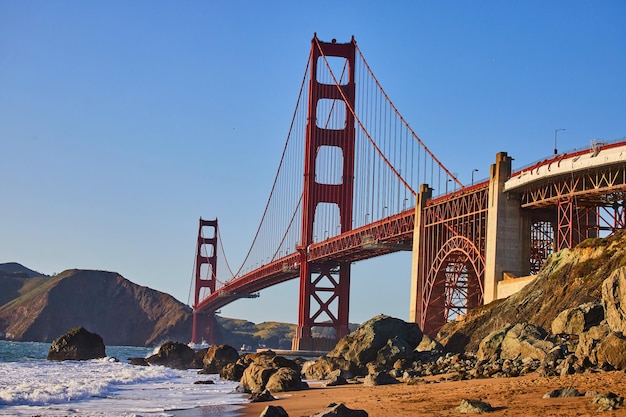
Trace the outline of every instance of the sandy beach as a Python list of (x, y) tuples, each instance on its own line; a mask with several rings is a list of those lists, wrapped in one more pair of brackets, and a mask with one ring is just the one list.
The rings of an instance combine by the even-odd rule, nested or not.
[(258, 417), (267, 405), (282, 406), (291, 417), (310, 416), (321, 411), (332, 403), (343, 403), (350, 408), (365, 410), (369, 416), (378, 417), (393, 415), (397, 417), (434, 416), (459, 416), (455, 409), (464, 398), (481, 400), (489, 403), (495, 410), (487, 414), (495, 416), (537, 416), (546, 417), (569, 416), (626, 416), (626, 405), (614, 411), (598, 412), (599, 405), (592, 403), (593, 396), (570, 398), (543, 398), (544, 395), (554, 389), (572, 386), (582, 393), (589, 391), (605, 392), (610, 391), (623, 396), (626, 394), (626, 373), (618, 371), (609, 372), (577, 374), (560, 377), (539, 377), (537, 373), (515, 378), (497, 378), (460, 381), (437, 381), (442, 377), (435, 377), (415, 385), (400, 384), (368, 387), (358, 384), (335, 387), (325, 387), (317, 383), (312, 383), (309, 390), (276, 394), (277, 400), (265, 403), (252, 403), (239, 410), (245, 416)]

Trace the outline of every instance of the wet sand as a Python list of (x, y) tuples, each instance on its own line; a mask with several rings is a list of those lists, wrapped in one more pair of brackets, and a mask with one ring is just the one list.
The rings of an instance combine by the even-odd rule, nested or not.
[(535, 374), (514, 378), (477, 379), (465, 381), (447, 381), (437, 382), (439, 377), (432, 377), (430, 383), (423, 382), (415, 385), (400, 384), (368, 387), (358, 384), (335, 387), (323, 387), (319, 384), (312, 383), (310, 390), (274, 394), (278, 399), (272, 402), (248, 404), (238, 411), (244, 416), (258, 417), (267, 405), (282, 406), (291, 417), (311, 416), (321, 411), (331, 403), (344, 403), (348, 408), (364, 410), (372, 417), (459, 416), (455, 409), (464, 398), (484, 401), (490, 403), (495, 410), (487, 414), (491, 416), (537, 416), (543, 417), (574, 416), (578, 417), (591, 416), (626, 416), (626, 405), (614, 411), (598, 412), (599, 404), (592, 404), (593, 397), (561, 398), (544, 399), (543, 395), (555, 389), (572, 386), (582, 393), (589, 391), (605, 392), (610, 391), (626, 397), (626, 373), (617, 371), (603, 373), (590, 373), (571, 375), (560, 377), (540, 377)]

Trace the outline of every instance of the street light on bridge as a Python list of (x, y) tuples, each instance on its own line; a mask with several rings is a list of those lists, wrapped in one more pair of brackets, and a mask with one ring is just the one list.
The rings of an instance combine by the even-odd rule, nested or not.
[(563, 128), (559, 128), (561, 129), (555, 129), (554, 134), (554, 155), (557, 155), (557, 135), (558, 131), (564, 131), (567, 129)]
[(474, 182), (474, 173), (480, 171), (477, 169), (473, 169), (471, 175), (471, 183), (473, 186)]

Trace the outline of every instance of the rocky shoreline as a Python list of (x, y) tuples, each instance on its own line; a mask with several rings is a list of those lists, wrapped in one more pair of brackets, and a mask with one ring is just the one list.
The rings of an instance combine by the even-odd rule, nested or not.
[[(196, 352), (182, 343), (168, 342), (149, 358), (137, 358), (132, 362), (138, 365), (156, 364), (178, 368), (202, 368), (199, 374), (218, 373), (222, 379), (239, 382), (238, 392), (250, 394), (250, 402), (268, 404), (260, 414), (265, 417), (295, 415), (280, 405), (288, 395), (303, 399), (314, 393), (322, 399), (343, 385), (352, 391), (344, 397), (330, 398), (322, 410), (304, 415), (300, 404), (293, 406), (299, 416), (356, 416), (398, 414), (386, 395), (407, 396), (407, 412), (420, 409), (420, 402), (441, 402), (444, 392), (455, 391), (455, 406), (447, 402), (441, 412), (426, 415), (447, 415), (451, 413), (490, 413), (506, 415), (569, 415), (540, 411), (557, 398), (566, 398), (581, 409), (625, 415), (626, 373), (626, 272), (626, 234), (620, 233), (609, 238), (585, 242), (571, 251), (563, 251), (551, 258), (534, 282), (510, 297), (473, 310), (461, 321), (447, 323), (435, 338), (424, 334), (418, 325), (384, 315), (374, 317), (340, 340), (332, 351), (314, 360), (288, 359), (270, 351), (241, 355), (230, 345), (218, 345)], [(510, 406), (518, 394), (541, 398), (533, 414)], [(365, 399), (374, 396), (391, 408), (384, 414), (374, 412), (378, 407)], [(488, 399), (503, 386), (510, 386), (510, 392)], [(306, 381), (321, 381), (313, 389)]]

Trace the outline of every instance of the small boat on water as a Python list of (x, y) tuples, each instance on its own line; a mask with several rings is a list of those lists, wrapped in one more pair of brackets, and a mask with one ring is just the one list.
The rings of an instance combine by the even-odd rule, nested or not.
[(209, 347), (209, 343), (204, 340), (203, 339), (201, 343), (197, 343), (189, 342), (188, 345), (190, 348), (195, 350), (207, 348)]

